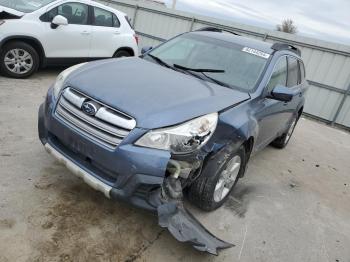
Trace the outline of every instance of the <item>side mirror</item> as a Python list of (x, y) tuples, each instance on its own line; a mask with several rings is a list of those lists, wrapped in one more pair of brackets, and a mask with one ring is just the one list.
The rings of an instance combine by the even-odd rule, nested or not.
[(147, 47), (143, 47), (141, 50), (141, 53), (142, 55), (153, 49), (153, 47), (151, 46), (145, 46)]
[(294, 90), (285, 86), (277, 85), (272, 91), (270, 97), (270, 98), (285, 102), (288, 102), (292, 100), (294, 96), (298, 94), (297, 90)]
[(51, 23), (51, 28), (56, 29), (58, 26), (63, 25), (68, 25), (68, 19), (61, 15), (58, 15), (54, 17)]

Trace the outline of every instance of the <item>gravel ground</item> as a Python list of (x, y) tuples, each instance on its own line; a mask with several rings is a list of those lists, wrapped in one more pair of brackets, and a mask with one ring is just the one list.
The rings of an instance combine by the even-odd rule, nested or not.
[(56, 162), (44, 150), (37, 137), (37, 111), (49, 86), (58, 74), (58, 70), (46, 70), (27, 80), (17, 80), (0, 77), (0, 261), (197, 261), (329, 261), (350, 262), (350, 134), (307, 119), (301, 120), (289, 145), (284, 151), (269, 147), (252, 158), (246, 174), (225, 206), (212, 213), (204, 213), (190, 206), (196, 216), (214, 233), (222, 238), (235, 244), (233, 248), (223, 251), (217, 258), (193, 250), (190, 246), (178, 242), (167, 232), (158, 227), (156, 217), (144, 211), (105, 198), (101, 193), (94, 191)]

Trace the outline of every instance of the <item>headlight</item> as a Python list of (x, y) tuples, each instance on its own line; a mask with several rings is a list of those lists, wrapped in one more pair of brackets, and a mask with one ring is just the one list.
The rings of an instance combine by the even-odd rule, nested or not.
[(87, 63), (81, 63), (68, 68), (60, 73), (56, 79), (55, 83), (54, 84), (53, 91), (54, 97), (56, 100), (60, 92), (63, 87), (63, 84), (68, 76), (74, 71), (78, 69), (80, 67), (86, 64)]
[(175, 154), (188, 153), (200, 148), (202, 146), (207, 142), (214, 132), (216, 128), (218, 120), (218, 113), (213, 113), (192, 120), (180, 125), (173, 127), (161, 129), (150, 131), (138, 140), (135, 144), (139, 146), (165, 150), (169, 150)]

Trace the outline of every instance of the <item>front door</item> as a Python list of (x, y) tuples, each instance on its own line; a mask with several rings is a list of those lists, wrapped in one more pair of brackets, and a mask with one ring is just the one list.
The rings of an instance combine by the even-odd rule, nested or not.
[[(258, 102), (260, 109), (257, 114), (258, 124), (257, 149), (265, 146), (273, 140), (281, 130), (285, 127), (287, 123), (290, 118), (289, 107), (289, 103), (276, 100), (271, 98), (267, 96)], [(264, 93), (270, 94), (273, 89), (278, 85), (287, 86), (287, 56), (282, 56), (275, 65), (273, 72), (269, 81), (266, 88), (268, 90)]]
[[(70, 2), (59, 5), (47, 12), (47, 21), (44, 26), (45, 34), (42, 40), (45, 51), (46, 57), (51, 58), (88, 58), (90, 46), (92, 25), (88, 25), (89, 9), (88, 5), (76, 2), (68, 3)], [(68, 19), (68, 25), (62, 25), (55, 28), (51, 28), (51, 20), (57, 15), (61, 15)]]

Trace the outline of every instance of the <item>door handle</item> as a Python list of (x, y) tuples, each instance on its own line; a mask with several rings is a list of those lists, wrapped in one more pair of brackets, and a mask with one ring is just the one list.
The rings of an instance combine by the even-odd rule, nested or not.
[(119, 35), (121, 33), (119, 31), (115, 31), (114, 33), (115, 35)]
[(88, 31), (84, 31), (80, 33), (83, 35), (90, 35), (90, 32)]

